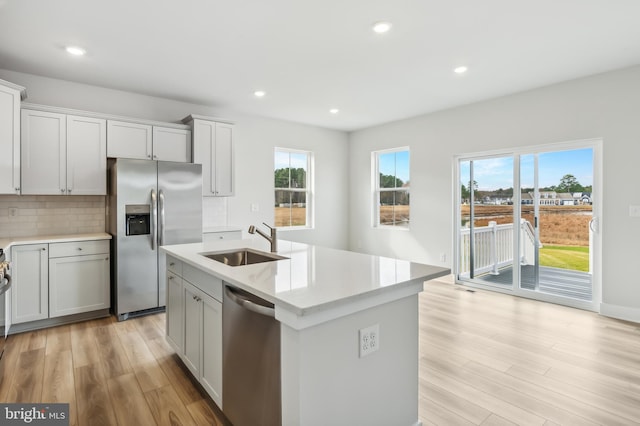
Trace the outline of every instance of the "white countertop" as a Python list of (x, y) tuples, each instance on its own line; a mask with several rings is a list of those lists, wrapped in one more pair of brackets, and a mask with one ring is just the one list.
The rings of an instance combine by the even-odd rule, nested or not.
[(54, 243), (65, 242), (84, 241), (95, 240), (112, 239), (111, 235), (107, 233), (89, 233), (87, 234), (76, 234), (56, 235), (21, 237), (16, 237), (0, 238), (0, 248), (3, 248), (6, 252), (12, 245), (25, 244), (33, 244)]
[(355, 303), (360, 300), (393, 293), (411, 287), (414, 294), (421, 290), (424, 281), (444, 276), (450, 273), (449, 269), (406, 261), (286, 241), (278, 240), (278, 255), (288, 257), (284, 260), (232, 267), (205, 257), (199, 254), (241, 248), (250, 248), (265, 251), (268, 243), (261, 239), (243, 239), (167, 246), (161, 247), (165, 252), (203, 271), (216, 276), (231, 284), (248, 291), (274, 304), (277, 312), (279, 307), (298, 317), (309, 315), (325, 310)]

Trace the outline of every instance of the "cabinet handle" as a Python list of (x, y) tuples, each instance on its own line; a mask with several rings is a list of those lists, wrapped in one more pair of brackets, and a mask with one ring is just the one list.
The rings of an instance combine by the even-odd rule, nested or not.
[(109, 258), (105, 258), (105, 261), (109, 261)]
[(40, 250), (45, 251), (46, 251), (46, 248), (43, 248)]
[(16, 187), (15, 190), (18, 194), (20, 191), (20, 187)]
[(174, 279), (173, 275), (172, 277), (171, 275), (169, 278), (170, 281)]
[(65, 189), (61, 189), (61, 193), (65, 193)]
[(70, 194), (72, 191), (73, 190), (69, 189), (66, 191)]
[(82, 251), (82, 248), (80, 247), (79, 246), (77, 250), (79, 251)]
[(197, 301), (197, 296), (194, 295), (193, 297), (194, 298), (192, 299)]
[(173, 266), (176, 264), (173, 262), (169, 264), (169, 266)]
[(149, 158), (151, 158), (151, 155), (149, 154), (146, 156)]

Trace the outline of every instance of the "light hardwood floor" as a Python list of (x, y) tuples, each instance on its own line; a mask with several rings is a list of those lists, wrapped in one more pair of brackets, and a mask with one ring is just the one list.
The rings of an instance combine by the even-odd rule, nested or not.
[(602, 317), (595, 313), (484, 291), (470, 292), (459, 286), (433, 281), (427, 283), (420, 297), (420, 349), (419, 402), (420, 418), (424, 425), (556, 425), (625, 425), (640, 424), (640, 325)]
[[(623, 425), (640, 424), (640, 325), (602, 317), (594, 313), (483, 291), (469, 292), (448, 283), (431, 281), (420, 296), (420, 343), (419, 414), (424, 425)], [(164, 338), (164, 313), (118, 323), (113, 317), (11, 336), (5, 379), (0, 387), (0, 402), (70, 402), (71, 425), (223, 425), (222, 417), (201, 389), (194, 382)]]
[(10, 344), (7, 355), (5, 377), (0, 388), (0, 401), (9, 402), (38, 403), (64, 402), (70, 404), (70, 425), (138, 425), (225, 425), (223, 418), (204, 392), (191, 377), (164, 338), (165, 314), (157, 314), (119, 322), (113, 317), (9, 336)]

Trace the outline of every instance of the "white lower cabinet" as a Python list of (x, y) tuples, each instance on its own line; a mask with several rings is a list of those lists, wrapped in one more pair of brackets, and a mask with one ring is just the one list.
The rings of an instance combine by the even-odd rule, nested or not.
[(179, 355), (184, 352), (184, 326), (183, 285), (183, 281), (181, 277), (173, 273), (169, 267), (167, 274), (167, 284), (166, 321), (166, 338), (168, 342)]
[(15, 324), (105, 309), (110, 308), (110, 261), (108, 240), (85, 241), (42, 244), (22, 245), (14, 246), (10, 249), (13, 284), (12, 289), (12, 323)]
[(11, 271), (13, 283), (12, 288), (12, 323), (16, 324), (45, 319), (49, 317), (48, 306), (48, 244), (32, 244), (28, 245), (19, 245), (11, 247)]
[(109, 241), (97, 241), (98, 245), (90, 242), (50, 244), (49, 269), (49, 317), (51, 318), (110, 308), (110, 272)]
[[(210, 276), (206, 283), (198, 283), (200, 275), (197, 271), (193, 273), (193, 268), (169, 256), (166, 264), (174, 266), (167, 269), (167, 298), (166, 317), (167, 325), (166, 336), (167, 340), (176, 351), (186, 366), (207, 392), (215, 403), (222, 409), (222, 302), (199, 288), (198, 284), (204, 284), (203, 288), (211, 289), (212, 280)], [(184, 275), (189, 277), (194, 283), (189, 282), (186, 278), (178, 276), (175, 272), (184, 268)], [(213, 292), (217, 295), (221, 295), (222, 280), (214, 284), (220, 287)]]

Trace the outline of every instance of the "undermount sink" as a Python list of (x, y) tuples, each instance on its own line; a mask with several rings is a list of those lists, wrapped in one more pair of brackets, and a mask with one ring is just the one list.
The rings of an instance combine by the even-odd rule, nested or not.
[(230, 266), (240, 266), (286, 259), (288, 258), (273, 253), (269, 253), (251, 249), (246, 248), (230, 251), (205, 253), (200, 253), (200, 255)]

